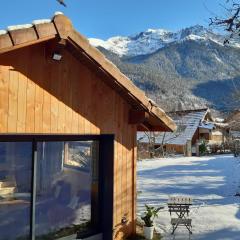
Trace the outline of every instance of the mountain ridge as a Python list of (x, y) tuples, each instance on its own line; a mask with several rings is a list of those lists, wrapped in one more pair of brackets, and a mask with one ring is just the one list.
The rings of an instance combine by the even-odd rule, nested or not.
[(196, 26), (187, 28), (174, 32), (161, 29), (148, 29), (147, 31), (132, 35), (129, 37), (116, 37), (110, 38), (110, 46), (109, 40), (101, 42), (90, 40), (90, 43), (97, 47), (101, 51), (125, 74), (139, 87), (146, 92), (148, 96), (165, 108), (166, 111), (182, 110), (192, 108), (196, 108), (209, 107), (221, 111), (234, 108), (236, 107), (231, 100), (235, 85), (240, 87), (240, 46), (238, 40), (233, 40), (230, 45), (223, 45), (225, 37), (199, 25)]
[[(223, 46), (224, 37), (226, 37), (216, 33), (215, 33), (209, 29), (204, 27), (200, 25), (195, 25), (175, 32), (163, 29), (148, 29), (143, 32), (128, 36), (115, 36), (110, 38), (105, 41), (100, 39), (94, 38), (88, 38), (91, 44), (96, 47), (102, 47), (115, 53), (121, 57), (126, 56), (131, 57), (133, 56), (150, 54), (166, 46), (171, 43), (184, 41), (187, 40), (192, 40), (205, 41), (207, 40), (215, 42)], [(230, 44), (235, 47), (240, 47), (239, 43), (234, 41)]]

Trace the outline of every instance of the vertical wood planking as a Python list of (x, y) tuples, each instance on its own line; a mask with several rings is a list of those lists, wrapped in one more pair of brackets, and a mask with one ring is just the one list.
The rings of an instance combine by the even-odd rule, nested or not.
[[(128, 123), (127, 126), (127, 131), (128, 135), (127, 140), (127, 162), (126, 166), (127, 170), (127, 196), (126, 203), (128, 211), (129, 222), (132, 226), (132, 213), (130, 209), (131, 209), (132, 190), (131, 186), (132, 180), (131, 175), (132, 177), (132, 171), (131, 173), (132, 165), (132, 157), (131, 152), (132, 154), (131, 145), (131, 138), (128, 136), (131, 136), (133, 134), (131, 126)], [(127, 122), (128, 120), (129, 106), (127, 106)], [(130, 233), (132, 229), (130, 227)]]
[(42, 77), (43, 99), (43, 124), (42, 129), (43, 127), (43, 133), (50, 133), (51, 131), (51, 95), (48, 90), (50, 85), (51, 72), (51, 68), (49, 66), (49, 62), (47, 58), (46, 45), (44, 45), (44, 56), (42, 70), (43, 72)]
[(9, 100), (8, 98), (9, 103), (9, 107), (8, 124), (8, 132), (12, 133), (17, 132), (17, 122), (18, 108), (17, 110), (18, 104), (18, 91), (19, 73), (13, 68), (8, 69), (10, 70), (9, 89)]
[[(100, 113), (100, 109), (98, 107), (98, 102), (100, 98), (101, 100), (101, 93), (100, 84), (98, 84), (102, 81), (96, 81), (96, 75), (93, 73), (91, 73), (91, 86), (92, 92), (94, 95), (95, 96), (91, 98), (91, 108), (94, 109), (92, 116), (93, 120), (93, 122), (91, 128), (91, 132), (95, 134), (99, 134), (100, 132), (100, 128), (96, 123), (97, 121), (98, 123), (99, 119), (98, 117)], [(114, 114), (114, 112), (111, 113)]]
[(25, 132), (26, 122), (27, 101), (27, 78), (21, 73), (19, 73), (19, 79), (18, 96), (18, 104), (17, 109), (18, 113), (17, 122), (17, 132)]
[[(66, 56), (67, 59), (65, 63), (66, 67), (66, 72), (64, 75), (64, 83), (65, 87), (64, 96), (66, 102), (65, 107), (66, 119), (66, 124), (65, 129), (66, 133), (71, 133), (72, 127), (71, 128), (72, 122), (72, 81), (69, 81), (69, 78), (71, 78), (72, 67), (74, 67), (73, 62), (73, 58), (69, 57), (67, 57), (68, 55), (66, 54), (67, 56)], [(70, 64), (70, 67), (67, 65)]]
[[(121, 97), (119, 96), (118, 95), (119, 100), (119, 104), (118, 109), (119, 107), (118, 122), (118, 131), (119, 139), (118, 158), (119, 162), (118, 169), (118, 180), (119, 178), (118, 187), (119, 185), (118, 192), (118, 210), (119, 208), (118, 215), (118, 222), (121, 223), (121, 221), (123, 214), (123, 204), (122, 200), (123, 194), (122, 196), (123, 190), (123, 131), (123, 121), (122, 123), (123, 115), (123, 101)], [(119, 238), (122, 238), (123, 233), (121, 230), (119, 233)], [(124, 226), (120, 225), (120, 229)]]
[(50, 133), (51, 127), (50, 129), (51, 123), (51, 111), (50, 113), (51, 107), (51, 95), (46, 91), (44, 91), (43, 94), (43, 133)]
[[(78, 99), (76, 106), (77, 110), (79, 114), (78, 119), (78, 131), (82, 133), (85, 133), (85, 103), (84, 99), (88, 98), (86, 91), (84, 81), (85, 83), (85, 77), (81, 75), (84, 71), (83, 70), (83, 66), (80, 68), (79, 69), (77, 73), (79, 74), (75, 77), (76, 79), (76, 89), (77, 91), (75, 96), (77, 95), (79, 96)], [(75, 66), (78, 66), (78, 64), (76, 60), (75, 62)]]
[(27, 102), (26, 119), (26, 132), (29, 133), (34, 133), (35, 129), (35, 124), (34, 126), (35, 120), (34, 121), (35, 117), (35, 90), (36, 84), (31, 81), (31, 79), (28, 79), (27, 82)]
[(132, 160), (133, 167), (132, 168), (132, 194), (133, 198), (132, 205), (133, 225), (134, 231), (136, 231), (136, 207), (137, 195), (136, 191), (137, 179), (137, 133), (136, 126), (133, 126), (133, 132), (132, 136), (133, 140), (132, 144), (133, 143), (132, 147), (133, 151)]
[(92, 117), (90, 111), (91, 113), (91, 101), (93, 96), (91, 95), (93, 94), (91, 86), (91, 74), (89, 70), (84, 65), (82, 69), (81, 68), (84, 77), (81, 82), (82, 87), (83, 89), (82, 94), (83, 92), (83, 100), (85, 99), (87, 99), (89, 100), (85, 102), (83, 101), (84, 109), (84, 131), (87, 135), (87, 133), (91, 133), (91, 119)]
[(42, 88), (38, 85), (36, 85), (35, 94), (35, 119), (34, 117), (35, 121), (34, 125), (35, 129), (35, 133), (39, 133), (43, 132), (43, 100), (43, 92)]
[(58, 83), (57, 95), (58, 97), (58, 110), (59, 108), (58, 117), (58, 133), (65, 132), (65, 130), (66, 122), (65, 124), (66, 118), (66, 108), (64, 103), (66, 103), (66, 97), (65, 90), (66, 92), (65, 85), (66, 74), (67, 70), (65, 64), (66, 60), (63, 55), (63, 61), (59, 62), (58, 65), (57, 71), (58, 77), (57, 75)]
[[(73, 111), (72, 116), (72, 133), (80, 132), (79, 131), (79, 127), (80, 117), (78, 113), (80, 110), (81, 112), (80, 106), (82, 106), (82, 102), (83, 97), (82, 93), (83, 91), (82, 86), (80, 86), (81, 81), (81, 77), (79, 74), (81, 71), (81, 65), (79, 68), (76, 68), (76, 65), (75, 61), (74, 60), (72, 67), (74, 70), (75, 68), (77, 69), (71, 73), (72, 83), (72, 107)], [(84, 133), (84, 129), (82, 125), (82, 133)]]
[(8, 103), (9, 85), (9, 67), (7, 66), (0, 66), (0, 132), (3, 133), (8, 131), (8, 107), (9, 101)]
[(60, 85), (56, 84), (58, 79), (58, 66), (56, 64), (52, 63), (51, 64), (49, 67), (51, 67), (50, 84), (51, 98), (50, 103), (51, 101), (51, 124), (50, 122), (51, 128), (51, 133), (58, 133), (58, 122), (59, 106), (57, 96), (59, 86)]
[(114, 146), (114, 207), (114, 226), (118, 225), (117, 224), (117, 200), (116, 202), (118, 191), (118, 156), (118, 143), (116, 139), (117, 139), (117, 133), (116, 135), (117, 129), (117, 125), (116, 125), (118, 117), (117, 112), (117, 107), (116, 109), (117, 103), (117, 95), (118, 94), (114, 93), (114, 97), (115, 101), (113, 102), (114, 106), (113, 105), (114, 110), (113, 115), (114, 113), (114, 131), (115, 135)]
[(119, 156), (120, 148), (119, 137), (120, 139), (119, 132), (119, 103), (120, 103), (119, 99), (118, 94), (114, 93), (116, 94), (115, 109), (115, 152), (114, 156), (115, 166), (115, 173), (114, 171), (115, 177), (114, 183), (115, 187), (115, 194), (114, 203), (115, 223), (116, 235), (119, 229), (118, 223), (119, 225), (119, 216), (121, 213), (120, 205), (119, 204), (119, 200), (120, 198), (119, 193), (121, 190), (121, 184), (119, 174), (120, 176), (120, 160)]
[(128, 139), (127, 124), (128, 114), (127, 109), (127, 105), (124, 100), (123, 103), (123, 114), (122, 119), (123, 127), (122, 131), (123, 135), (123, 141), (122, 139), (123, 148), (122, 167), (122, 216), (124, 216), (128, 217), (127, 200), (127, 137)]
[(33, 52), (32, 51), (30, 55), (31, 57), (31, 65), (37, 67), (31, 67), (30, 69), (30, 73), (32, 77), (33, 75), (33, 81), (36, 83), (35, 88), (35, 114), (34, 123), (35, 133), (39, 133), (43, 132), (43, 96), (43, 91), (42, 87), (45, 74), (44, 67), (44, 47), (43, 49), (39, 49), (39, 51)]

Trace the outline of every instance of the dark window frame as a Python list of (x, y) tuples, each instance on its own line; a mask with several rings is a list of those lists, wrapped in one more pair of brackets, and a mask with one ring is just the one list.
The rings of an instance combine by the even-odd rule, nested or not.
[(43, 142), (72, 141), (99, 141), (99, 200), (98, 198), (99, 205), (99, 209), (98, 214), (99, 224), (94, 232), (83, 234), (79, 234), (78, 238), (88, 237), (102, 232), (104, 240), (112, 240), (113, 230), (113, 207), (114, 167), (114, 134), (87, 135), (65, 134), (0, 134), (0, 142), (32, 142), (32, 179), (31, 186), (32, 191), (31, 193), (32, 197), (31, 201), (30, 232), (30, 239), (33, 240), (35, 239), (35, 227), (33, 223), (35, 222), (35, 208), (34, 208), (36, 201), (34, 191), (36, 191), (36, 174), (35, 153), (37, 149), (37, 142)]

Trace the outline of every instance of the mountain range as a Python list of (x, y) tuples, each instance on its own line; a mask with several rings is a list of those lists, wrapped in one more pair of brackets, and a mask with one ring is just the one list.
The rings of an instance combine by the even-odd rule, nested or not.
[(219, 111), (228, 111), (238, 107), (239, 102), (232, 97), (235, 90), (240, 88), (240, 42), (238, 39), (232, 40), (230, 44), (226, 45), (223, 44), (225, 36), (202, 26), (197, 25), (174, 32), (161, 29), (149, 29), (143, 32), (130, 36), (118, 36), (105, 40), (90, 38), (89, 40), (91, 44), (99, 49), (110, 60), (139, 87), (144, 90), (147, 94), (151, 98), (167, 111), (190, 109), (202, 108), (206, 106)]

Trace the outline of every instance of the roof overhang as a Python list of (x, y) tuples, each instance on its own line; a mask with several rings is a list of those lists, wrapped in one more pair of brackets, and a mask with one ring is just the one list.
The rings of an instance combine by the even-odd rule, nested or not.
[(173, 120), (160, 108), (149, 99), (146, 97), (145, 93), (135, 86), (131, 80), (127, 78), (124, 74), (97, 49), (89, 44), (89, 41), (74, 29), (70, 20), (64, 15), (60, 14), (55, 16), (51, 22), (47, 22), (35, 24), (27, 28), (21, 28), (9, 30), (4, 34), (0, 34), (0, 54), (2, 54), (16, 49), (55, 39), (57, 44), (60, 44), (74, 55), (79, 60), (93, 68), (110, 87), (117, 91), (129, 102), (132, 107), (129, 114), (129, 123), (136, 124), (139, 131), (172, 131), (176, 130), (176, 126)]

